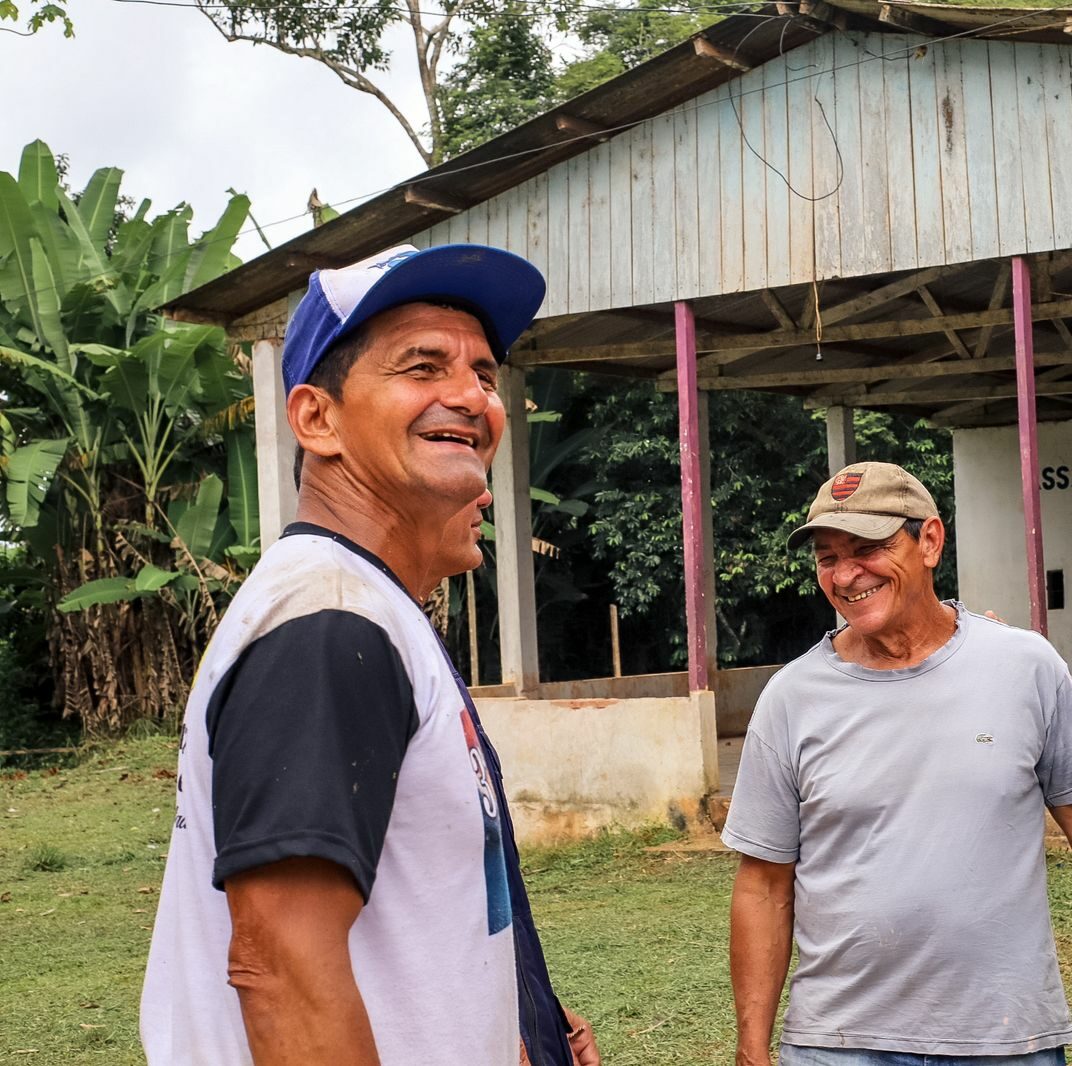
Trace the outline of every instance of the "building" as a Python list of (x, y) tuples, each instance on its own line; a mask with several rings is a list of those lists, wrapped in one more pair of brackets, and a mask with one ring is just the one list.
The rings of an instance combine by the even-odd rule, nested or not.
[[(483, 713), (508, 760), (522, 832), (556, 834), (680, 813), (692, 818), (719, 788), (717, 735), (739, 733), (770, 670), (718, 671), (715, 667), (711, 519), (702, 503), (712, 475), (703, 442), (709, 390), (760, 389), (790, 393), (827, 412), (832, 469), (854, 460), (851, 408), (899, 406), (954, 428), (961, 595), (971, 604), (1044, 629), (1067, 658), (1072, 652), (1072, 613), (1063, 608), (1063, 575), (1072, 557), (1072, 285), (1072, 19), (1070, 11), (980, 9), (853, 0), (794, 0), (732, 16), (619, 78), (396, 188), (170, 304), (174, 317), (225, 324), (235, 339), (253, 342), (263, 537), (277, 535), (294, 501), (278, 364), (287, 315), (312, 268), (346, 264), (394, 244), (475, 241), (505, 246), (533, 260), (548, 277), (548, 295), (537, 322), (516, 347), (501, 384), (512, 422), (494, 466), (503, 686), (479, 694)], [(679, 395), (689, 656), (686, 674), (541, 685), (537, 667), (524, 408), (525, 370), (550, 364), (651, 380)]]

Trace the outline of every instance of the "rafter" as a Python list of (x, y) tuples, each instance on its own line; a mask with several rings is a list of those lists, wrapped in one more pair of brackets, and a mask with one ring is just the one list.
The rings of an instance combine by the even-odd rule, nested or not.
[[(1016, 397), (1016, 382), (1012, 382), (989, 386), (976, 385), (904, 392), (900, 391), (892, 392), (860, 390), (852, 399), (855, 406), (915, 406), (950, 402), (958, 400), (972, 400), (984, 403), (996, 399), (1007, 399)], [(1036, 396), (1059, 396), (1072, 394), (1072, 380), (1066, 381), (1036, 382)], [(842, 403), (846, 401), (841, 397), (833, 398), (817, 396), (806, 400), (804, 406), (808, 409), (825, 408), (835, 402)]]
[[(1015, 368), (1015, 356), (996, 356), (979, 360), (900, 364), (893, 363), (881, 366), (830, 368), (792, 372), (746, 375), (729, 375), (704, 380), (699, 383), (703, 388), (713, 391), (740, 389), (763, 389), (783, 387), (805, 387), (824, 384), (848, 383), (862, 385), (885, 381), (891, 378), (926, 379), (1008, 371)], [(1038, 367), (1050, 367), (1070, 364), (1068, 352), (1037, 352), (1034, 364)], [(891, 394), (899, 390), (883, 389)], [(824, 394), (821, 398), (829, 400), (831, 396)], [(849, 389), (850, 397), (856, 393)]]
[[(934, 424), (944, 426), (955, 425), (961, 422), (965, 416), (985, 405), (989, 401), (984, 399), (960, 402), (938, 411), (929, 417)], [(1036, 393), (1040, 384), (1046, 384), (1060, 380), (1072, 372), (1072, 362), (1036, 374)]]
[(790, 315), (775, 293), (769, 289), (760, 290), (760, 297), (778, 324), (784, 329), (799, 329), (798, 324)]
[[(993, 310), (1002, 306), (1007, 296), (1011, 270), (1009, 263), (1004, 261), (999, 268), (988, 304), (988, 310)], [(981, 329), (977, 337), (973, 354), (974, 358), (981, 358), (985, 356), (994, 330), (992, 325)]]
[[(921, 285), (916, 290), (927, 308), (935, 318), (944, 318), (944, 312), (926, 285)], [(943, 330), (953, 349), (961, 359), (971, 359), (971, 354), (963, 342), (953, 329)]]

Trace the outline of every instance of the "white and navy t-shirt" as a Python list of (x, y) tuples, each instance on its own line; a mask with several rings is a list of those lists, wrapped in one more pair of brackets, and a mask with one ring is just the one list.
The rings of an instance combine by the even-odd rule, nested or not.
[(384, 1066), (435, 1063), (439, 1066), (514, 1066), (519, 1055), (519, 1022), (511, 905), (504, 860), (502, 820), (477, 731), (436, 635), (416, 604), (383, 564), (357, 546), (319, 527), (298, 524), (269, 549), (232, 602), (201, 664), (187, 708), (180, 750), (177, 810), (142, 999), (141, 1032), (149, 1066), (246, 1066), (251, 1060), (236, 993), (227, 983), (227, 954), (231, 930), (223, 883), (239, 872), (297, 855), (325, 858), (349, 869), (367, 903), (350, 933), (351, 959)]

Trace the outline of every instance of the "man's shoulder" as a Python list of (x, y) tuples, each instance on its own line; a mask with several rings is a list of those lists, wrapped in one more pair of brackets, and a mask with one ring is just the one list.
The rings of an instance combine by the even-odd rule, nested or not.
[(962, 605), (958, 605), (961, 615), (968, 623), (972, 641), (981, 649), (999, 648), (1004, 655), (1014, 654), (1020, 657), (1057, 665), (1065, 666), (1064, 661), (1050, 642), (1038, 632), (1011, 625), (1003, 621), (970, 611)]
[(353, 616), (366, 621), (385, 634), (400, 652), (421, 634), (416, 606), (389, 578), (378, 572), (371, 563), (324, 537), (297, 535), (280, 539), (267, 550), (228, 607), (204, 660), (218, 670), (235, 660), (248, 646), (288, 626), (297, 638), (305, 622), (316, 625), (316, 618)]
[(825, 634), (823, 638), (803, 653), (788, 662), (777, 671), (768, 682), (765, 690), (777, 691), (782, 688), (797, 684), (813, 676), (818, 671), (823, 671), (825, 664), (824, 643), (828, 640), (829, 634)]

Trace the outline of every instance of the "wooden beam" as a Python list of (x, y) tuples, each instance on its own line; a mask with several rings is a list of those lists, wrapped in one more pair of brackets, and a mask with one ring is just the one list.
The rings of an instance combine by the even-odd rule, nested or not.
[(1034, 371), (1032, 306), (1030, 273), (1027, 262), (1022, 256), (1015, 256), (1011, 264), (1015, 318), (1015, 333), (1018, 430), (1031, 623), (1032, 628), (1043, 636), (1047, 635), (1046, 577), (1044, 569), (1037, 427), (1036, 420), (1036, 384)]
[[(997, 399), (1013, 399), (1017, 396), (1015, 381), (997, 385), (987, 386), (970, 385), (966, 386), (906, 391), (868, 391), (864, 389), (857, 390), (848, 398), (843, 394), (832, 396), (813, 395), (804, 401), (805, 409), (825, 409), (833, 403), (845, 403), (850, 401), (857, 406), (865, 407), (880, 406), (916, 406), (970, 400), (982, 403)], [(1048, 396), (1072, 395), (1072, 381), (1055, 381), (1036, 384), (1037, 395)]]
[[(824, 327), (823, 341), (832, 343), (915, 336), (993, 325), (1005, 325), (1013, 322), (1012, 308), (998, 308), (925, 319), (898, 319)], [(808, 347), (815, 344), (814, 334), (803, 330), (778, 330), (765, 333), (705, 334), (698, 338), (697, 345), (708, 352), (697, 364), (701, 377), (710, 368), (724, 365), (739, 357), (734, 351), (744, 349), (753, 352), (774, 348)], [(529, 366), (596, 361), (609, 361), (670, 356), (675, 353), (671, 342), (655, 341), (567, 348), (531, 348), (517, 353), (519, 363)], [(1057, 319), (1072, 316), (1072, 298), (1032, 306), (1034, 321)], [(667, 371), (661, 377), (672, 378), (674, 371)]]
[(806, 18), (817, 22), (825, 27), (833, 27), (844, 30), (847, 26), (847, 16), (845, 12), (822, 0), (799, 0), (799, 13)]
[(469, 205), (453, 197), (421, 185), (407, 185), (404, 190), (404, 199), (406, 203), (451, 214), (457, 214), (467, 209)]
[(693, 45), (695, 53), (698, 57), (715, 60), (725, 66), (740, 72), (746, 72), (753, 69), (754, 64), (738, 52), (729, 50), (716, 45), (702, 35), (693, 38)]
[(794, 330), (799, 328), (797, 323), (789, 314), (775, 293), (768, 288), (760, 291), (760, 297), (779, 325), (784, 329)]
[[(979, 360), (897, 364), (878, 366), (816, 369), (791, 372), (747, 375), (725, 375), (713, 378), (698, 378), (699, 386), (708, 391), (723, 391), (745, 389), (758, 390), (785, 387), (808, 387), (825, 384), (867, 384), (895, 379), (924, 379), (1001, 372), (1015, 369), (1015, 356), (995, 356)], [(1068, 351), (1036, 353), (1036, 366), (1047, 367), (1072, 364)], [(891, 393), (896, 390), (892, 389), (883, 390)]]
[[(1010, 275), (1010, 268), (1007, 262), (1001, 262), (988, 305), (988, 310), (993, 310), (1002, 306), (1006, 297)], [(973, 354), (974, 358), (981, 358), (986, 355), (993, 332), (993, 327), (989, 326), (982, 329), (977, 338)]]
[[(934, 317), (939, 318), (944, 317), (944, 313), (926, 285), (920, 285), (917, 291), (925, 305)], [(955, 352), (962, 359), (971, 359), (971, 354), (954, 330), (945, 330), (944, 332)]]
[[(936, 425), (943, 426), (955, 426), (963, 423), (965, 416), (985, 405), (988, 400), (972, 400), (953, 404), (929, 415), (928, 419)], [(1072, 370), (1072, 363), (1069, 363), (1036, 373), (1036, 391), (1041, 384), (1060, 380)], [(1036, 351), (1036, 368), (1038, 355)]]
[(1052, 324), (1069, 350), (1072, 351), (1072, 332), (1062, 319), (1054, 319)]
[[(877, 289), (822, 310), (822, 321), (826, 326), (873, 311), (909, 294), (921, 284), (925, 284), (950, 273), (949, 268), (936, 266), (893, 281)], [(811, 331), (815, 320), (814, 298), (807, 300), (800, 325), (801, 330)], [(720, 357), (719, 364), (727, 364), (765, 349), (761, 347), (726, 353)], [(712, 360), (701, 361), (701, 368)]]
[(558, 114), (555, 118), (555, 126), (558, 131), (574, 137), (588, 137), (598, 142), (607, 140), (609, 136), (606, 127), (577, 116), (565, 114)]
[(216, 326), (227, 326), (230, 320), (230, 316), (215, 312), (204, 311), (194, 308), (180, 308), (168, 309), (165, 317), (173, 321)]
[[(926, 319), (896, 319), (828, 327), (824, 321), (823, 340), (831, 343), (897, 337), (906, 337), (971, 328), (987, 325), (1001, 325), (1011, 323), (1013, 319), (1012, 308), (1000, 308), (991, 310), (967, 312)], [(816, 339), (811, 331), (793, 330), (779, 330), (766, 333), (742, 333), (713, 336), (710, 343), (717, 345), (717, 354), (745, 348), (760, 350), (767, 348), (813, 346)], [(1032, 313), (1035, 321), (1072, 316), (1072, 298), (1033, 305)], [(716, 360), (704, 359), (699, 366), (709, 365)]]
[(879, 21), (910, 32), (933, 37), (949, 34), (949, 26), (934, 19), (922, 16), (903, 9), (900, 4), (880, 3)]

